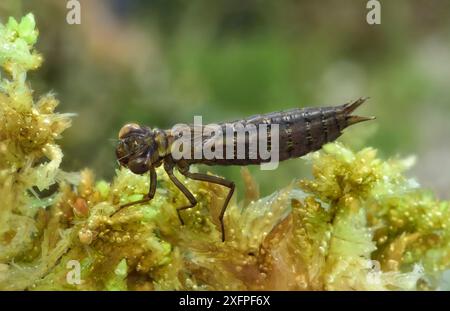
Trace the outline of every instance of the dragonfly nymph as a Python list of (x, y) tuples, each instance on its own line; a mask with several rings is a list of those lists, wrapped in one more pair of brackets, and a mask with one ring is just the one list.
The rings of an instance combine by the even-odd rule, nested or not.
[[(189, 167), (194, 164), (217, 165), (250, 165), (261, 164), (271, 160), (249, 151), (252, 144), (256, 144), (262, 137), (261, 132), (248, 133), (244, 135), (244, 139), (236, 139), (237, 135), (236, 131), (229, 131), (229, 129), (245, 128), (251, 125), (259, 126), (263, 125), (268, 129), (264, 134), (268, 149), (277, 152), (277, 160), (282, 161), (293, 158), (297, 158), (319, 149), (325, 144), (337, 139), (345, 128), (357, 123), (374, 119), (374, 117), (360, 117), (352, 114), (359, 106), (365, 102), (366, 98), (361, 98), (352, 102), (338, 106), (296, 109), (253, 116), (246, 119), (223, 123), (217, 125), (224, 135), (220, 136), (205, 135), (196, 140), (193, 138), (188, 150), (182, 151), (190, 156), (184, 157), (174, 156), (173, 147), (182, 137), (172, 129), (168, 130), (154, 129), (133, 123), (123, 126), (119, 133), (119, 140), (116, 150), (116, 155), (120, 165), (127, 167), (135, 174), (143, 174), (149, 172), (150, 180), (149, 191), (141, 200), (124, 204), (121, 208), (150, 201), (154, 197), (156, 190), (156, 168), (162, 165), (171, 180), (189, 201), (189, 205), (178, 207), (177, 212), (180, 222), (184, 224), (180, 212), (196, 206), (197, 202), (196, 198), (183, 183), (178, 180), (174, 174), (174, 168), (189, 179), (217, 184), (229, 188), (228, 192), (219, 215), (219, 220), (221, 225), (222, 241), (225, 241), (224, 214), (235, 189), (234, 182), (215, 176), (199, 173), (190, 172)], [(216, 149), (221, 148), (222, 154), (226, 156), (214, 158), (203, 156), (193, 156), (198, 144), (211, 144), (211, 140), (215, 140)], [(245, 146), (245, 155), (239, 155), (236, 151), (240, 142)], [(278, 136), (270, 137), (271, 129), (276, 127)], [(273, 150), (275, 138), (277, 140), (277, 150)], [(227, 139), (226, 135), (232, 135), (231, 139)], [(228, 153), (229, 148), (234, 151)], [(190, 128), (195, 131), (192, 124)]]

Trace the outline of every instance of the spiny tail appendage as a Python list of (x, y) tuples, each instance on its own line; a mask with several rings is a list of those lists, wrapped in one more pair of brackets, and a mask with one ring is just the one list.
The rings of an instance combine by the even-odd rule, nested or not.
[(368, 97), (364, 97), (366, 98), (360, 98), (356, 100), (345, 105), (343, 110), (346, 117), (347, 122), (348, 126), (358, 123), (366, 121), (374, 120), (377, 118), (373, 116), (369, 117), (358, 116), (356, 115), (351, 115), (353, 112), (367, 100), (370, 98)]

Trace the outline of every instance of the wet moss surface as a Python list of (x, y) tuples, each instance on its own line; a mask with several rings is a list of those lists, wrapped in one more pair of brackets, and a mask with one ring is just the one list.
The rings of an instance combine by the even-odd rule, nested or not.
[[(37, 96), (27, 81), (27, 72), (39, 68), (43, 58), (33, 49), (38, 36), (33, 16), (29, 14), (19, 22), (11, 18), (6, 25), (0, 25), (0, 183), (0, 289), (21, 290), (321, 290), (384, 290), (449, 289), (446, 277), (450, 262), (450, 202), (439, 201), (413, 179), (406, 177), (405, 171), (413, 165), (413, 159), (380, 160), (375, 149), (368, 148), (355, 152), (338, 143), (326, 145), (323, 150), (306, 157), (311, 164), (313, 179), (287, 181), (288, 186), (267, 197), (259, 198), (256, 183), (245, 168), (241, 174), (247, 189), (238, 189), (246, 195), (242, 203), (232, 200), (225, 216), (226, 242), (222, 243), (217, 216), (227, 192), (226, 188), (179, 177), (194, 194), (199, 203), (195, 208), (181, 212), (185, 225), (180, 225), (175, 208), (186, 205), (186, 199), (170, 181), (162, 169), (158, 171), (158, 186), (155, 198), (147, 204), (135, 205), (119, 210), (119, 205), (139, 199), (148, 191), (148, 177), (135, 175), (126, 169), (118, 169), (113, 181), (96, 180), (95, 173), (87, 169), (71, 174), (59, 169), (64, 154), (58, 145), (62, 132), (70, 126), (70, 115), (54, 112), (59, 102), (53, 94)], [(76, 285), (67, 278), (73, 273), (74, 262), (79, 264), (80, 282)]]

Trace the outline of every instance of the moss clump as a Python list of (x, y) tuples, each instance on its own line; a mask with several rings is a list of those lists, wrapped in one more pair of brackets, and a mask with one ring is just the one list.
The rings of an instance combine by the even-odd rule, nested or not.
[[(227, 190), (219, 186), (180, 178), (195, 193), (199, 205), (182, 213), (186, 226), (180, 225), (175, 209), (187, 202), (162, 170), (158, 171), (158, 186), (156, 197), (147, 204), (132, 206), (116, 212), (121, 204), (138, 199), (148, 190), (148, 179), (120, 168), (112, 182), (96, 181), (93, 172), (84, 170), (77, 174), (67, 174), (58, 169), (63, 155), (55, 141), (70, 124), (69, 115), (53, 112), (58, 103), (53, 95), (45, 95), (35, 102), (30, 87), (26, 82), (27, 71), (38, 68), (42, 58), (32, 49), (37, 37), (33, 16), (28, 14), (20, 23), (11, 18), (6, 26), (0, 24), (0, 65), (2, 69), (0, 86), (0, 194), (2, 201), (0, 208), (0, 289), (107, 290), (265, 290), (428, 289), (445, 288), (448, 284), (443, 277), (450, 264), (450, 208), (448, 202), (440, 202), (403, 175), (412, 162), (399, 160), (383, 161), (376, 157), (376, 151), (370, 148), (354, 153), (340, 144), (331, 144), (309, 157), (313, 164), (314, 180), (300, 180), (266, 198), (259, 199), (257, 187), (246, 170), (242, 174), (247, 186), (245, 203), (231, 202), (225, 218), (228, 241), (221, 243), (217, 216)], [(80, 283), (68, 282), (68, 274), (74, 261), (79, 263)], [(36, 191), (56, 187), (54, 194), (42, 199)]]

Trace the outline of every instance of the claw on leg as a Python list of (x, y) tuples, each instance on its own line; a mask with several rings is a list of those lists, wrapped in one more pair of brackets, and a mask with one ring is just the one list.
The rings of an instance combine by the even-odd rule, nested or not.
[(150, 179), (149, 192), (145, 195), (143, 199), (127, 203), (122, 205), (112, 214), (109, 216), (111, 217), (118, 213), (118, 212), (124, 208), (134, 205), (146, 203), (153, 199), (154, 196), (156, 192), (157, 176), (155, 169), (155, 168), (151, 167), (149, 171), (150, 171)]

